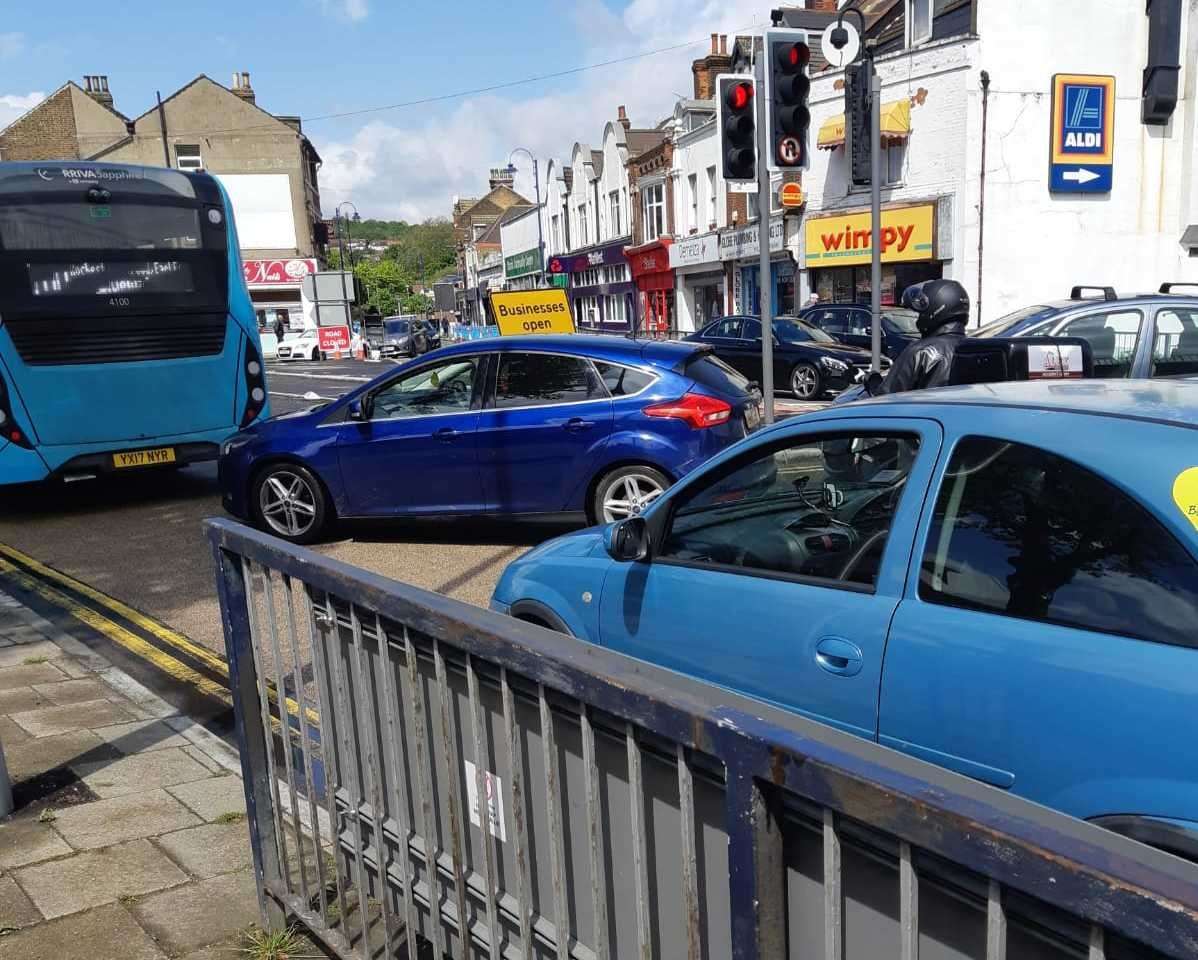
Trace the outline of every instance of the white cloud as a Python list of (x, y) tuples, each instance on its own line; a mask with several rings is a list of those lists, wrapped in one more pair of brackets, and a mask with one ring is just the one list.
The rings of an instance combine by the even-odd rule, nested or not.
[(325, 12), (344, 17), (354, 22), (364, 19), (369, 14), (368, 0), (321, 0), (321, 5)]
[(7, 33), (0, 33), (0, 59), (16, 56), (24, 52), (26, 45), (26, 39), (23, 33), (9, 32)]
[(0, 95), (0, 131), (30, 109), (45, 99), (46, 93), (38, 91), (23, 95)]
[[(477, 196), (486, 191), (488, 169), (506, 164), (514, 147), (526, 147), (539, 157), (542, 183), (548, 158), (567, 160), (574, 141), (599, 149), (605, 124), (615, 119), (618, 105), (625, 104), (635, 127), (651, 127), (672, 111), (676, 92), (691, 92), (691, 61), (706, 54), (709, 33), (734, 35), (760, 27), (766, 16), (759, 0), (635, 0), (618, 15), (599, 0), (578, 0), (571, 19), (577, 32), (578, 63), (594, 63), (668, 47), (693, 39), (696, 45), (591, 71), (581, 76), (516, 88), (506, 94), (469, 97), (431, 122), (414, 119), (420, 108), (368, 116), (350, 137), (322, 139), (318, 123), (307, 128), (324, 160), (319, 179), (326, 212), (343, 200), (352, 199), (363, 216), (416, 220), (449, 214), (453, 195)], [(522, 154), (516, 157), (518, 191), (533, 198), (532, 167)]]

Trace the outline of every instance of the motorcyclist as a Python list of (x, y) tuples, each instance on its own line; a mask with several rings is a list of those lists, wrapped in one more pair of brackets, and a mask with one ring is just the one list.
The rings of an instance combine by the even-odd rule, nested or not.
[(878, 395), (945, 386), (948, 382), (954, 354), (958, 345), (965, 337), (965, 328), (970, 312), (969, 296), (963, 286), (955, 280), (934, 279), (910, 286), (903, 292), (902, 303), (919, 314), (917, 324), (922, 338), (904, 351), (883, 380), (868, 392)]

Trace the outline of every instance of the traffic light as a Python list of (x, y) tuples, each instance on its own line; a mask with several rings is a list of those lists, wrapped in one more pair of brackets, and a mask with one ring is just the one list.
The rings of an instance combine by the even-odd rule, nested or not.
[(871, 159), (872, 151), (871, 128), (871, 65), (867, 62), (857, 62), (845, 67), (845, 119), (846, 147), (850, 160), (852, 182), (856, 185), (868, 185), (871, 181)]
[(765, 69), (767, 89), (767, 129), (770, 151), (767, 165), (770, 170), (790, 170), (810, 167), (808, 152), (810, 117), (808, 102), (810, 90), (810, 80), (807, 74), (810, 57), (807, 31), (796, 29), (772, 29), (765, 32)]
[(756, 177), (756, 158), (755, 85), (753, 79), (744, 75), (725, 74), (717, 76), (717, 122), (720, 132), (721, 156), (721, 171), (725, 181), (754, 181)]

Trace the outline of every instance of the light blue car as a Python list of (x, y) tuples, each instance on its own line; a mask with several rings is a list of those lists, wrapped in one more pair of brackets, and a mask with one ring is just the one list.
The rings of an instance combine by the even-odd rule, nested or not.
[(676, 484), (642, 516), (569, 535), (541, 545), (507, 568), (493, 595), (493, 608), (775, 704), (1192, 858), (1198, 853), (1198, 383), (1090, 380), (954, 387), (869, 400), (780, 423), (741, 442)]

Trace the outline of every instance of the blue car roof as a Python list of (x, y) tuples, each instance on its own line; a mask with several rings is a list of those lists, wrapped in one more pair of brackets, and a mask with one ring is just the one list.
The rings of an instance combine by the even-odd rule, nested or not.
[(939, 388), (933, 391), (914, 391), (861, 400), (854, 403), (853, 407), (908, 405), (931, 407), (946, 405), (1002, 406), (1049, 410), (1067, 410), (1090, 414), (1157, 421), (1198, 429), (1198, 381), (1189, 379), (1116, 380), (1088, 379), (1071, 381), (1010, 382)]
[(697, 352), (710, 352), (710, 347), (696, 342), (660, 341), (608, 335), (560, 334), (556, 335), (539, 335), (507, 336), (478, 341), (467, 341), (442, 349), (441, 354), (466, 353), (490, 350), (521, 350), (558, 352), (590, 357), (594, 359), (628, 363), (644, 362), (667, 369), (673, 369)]

